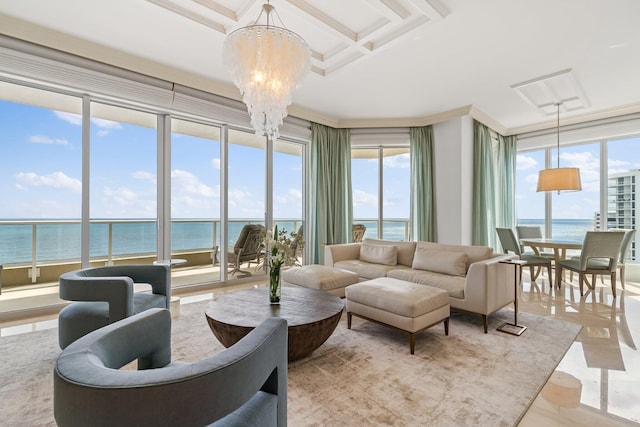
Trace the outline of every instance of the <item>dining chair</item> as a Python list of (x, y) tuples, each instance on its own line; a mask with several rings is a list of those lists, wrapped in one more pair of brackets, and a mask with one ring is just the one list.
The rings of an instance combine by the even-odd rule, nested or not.
[(634, 240), (636, 233), (636, 229), (619, 229), (619, 231), (624, 231), (625, 234), (622, 242), (619, 259), (618, 260), (617, 267), (620, 272), (620, 280), (622, 288), (625, 289), (625, 266), (629, 251)]
[(561, 285), (562, 270), (564, 269), (579, 273), (579, 284), (581, 297), (584, 295), (583, 289), (585, 280), (585, 275), (592, 274), (592, 284), (586, 283), (590, 289), (595, 289), (595, 279), (596, 275), (609, 275), (611, 282), (612, 293), (614, 298), (616, 297), (616, 277), (617, 265), (625, 232), (621, 231), (613, 231), (601, 232), (591, 231), (586, 233), (584, 240), (581, 254), (579, 258), (559, 260), (556, 264), (556, 284), (559, 289)]
[[(519, 242), (521, 239), (532, 238), (543, 238), (542, 230), (540, 226), (516, 226), (516, 230)], [(555, 256), (553, 252), (548, 252), (544, 251), (540, 253), (537, 248), (532, 248), (536, 255), (545, 257), (554, 260)], [(520, 245), (523, 253), (526, 253), (522, 245)]]
[(520, 245), (512, 229), (508, 228), (496, 228), (499, 239), (505, 253), (511, 252), (519, 256), (521, 260), (526, 261), (529, 267), (532, 282), (536, 280), (537, 276), (534, 272), (534, 267), (547, 268), (550, 286), (553, 286), (551, 267), (551, 260), (545, 257), (544, 257), (529, 253), (523, 253)]
[[(617, 231), (624, 232), (625, 234), (623, 239), (619, 257), (617, 267), (620, 273), (620, 280), (622, 288), (625, 289), (625, 269), (626, 259), (634, 237), (636, 233), (636, 229), (611, 229), (608, 231)], [(570, 281), (573, 281), (573, 270), (570, 274)], [(604, 284), (604, 276), (601, 275), (601, 283)], [(575, 256), (571, 259), (579, 259), (581, 256)]]

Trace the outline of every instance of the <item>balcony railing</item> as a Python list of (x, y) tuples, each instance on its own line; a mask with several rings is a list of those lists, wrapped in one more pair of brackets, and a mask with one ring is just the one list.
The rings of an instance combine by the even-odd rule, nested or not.
[[(80, 267), (81, 245), (81, 220), (0, 220), (0, 265), (4, 265), (3, 287), (35, 284), (41, 282), (57, 281), (60, 271), (68, 271)], [(89, 255), (92, 264), (109, 265), (119, 262), (151, 262), (157, 258), (157, 229), (155, 220), (136, 219), (132, 220), (90, 220)], [(189, 265), (201, 265), (205, 258), (214, 262), (215, 248), (220, 246), (220, 221), (216, 219), (175, 219), (171, 224), (172, 255), (182, 258), (197, 254)], [(384, 220), (382, 237), (391, 240), (409, 240), (409, 222), (405, 219)], [(243, 225), (253, 223), (264, 223), (263, 219), (234, 219), (229, 221), (228, 246), (233, 247)], [(354, 223), (364, 223), (367, 227), (365, 237), (378, 238), (378, 221), (369, 219), (354, 219)], [(301, 219), (276, 219), (279, 228), (291, 231), (297, 230), (303, 224)], [(22, 270), (18, 280), (12, 276), (11, 270)], [(50, 270), (45, 275), (43, 269)]]
[[(40, 268), (44, 266), (57, 265), (73, 265), (72, 269), (80, 265), (81, 247), (81, 220), (5, 220), (0, 222), (0, 265), (4, 265), (5, 286), (18, 283), (7, 283), (8, 270), (22, 269), (27, 271), (22, 284), (37, 283), (41, 274)], [(89, 254), (91, 263), (98, 262), (104, 265), (110, 265), (119, 260), (128, 259), (143, 260), (156, 258), (157, 250), (156, 220), (135, 219), (137, 220), (90, 220)], [(207, 251), (211, 253), (220, 245), (220, 221), (216, 219), (181, 219), (172, 221), (171, 230), (172, 254), (184, 254)], [(233, 247), (243, 225), (253, 223), (265, 223), (259, 219), (235, 219), (229, 221), (228, 236), (228, 246)], [(279, 219), (275, 222), (282, 228), (297, 230), (302, 223), (302, 219)]]

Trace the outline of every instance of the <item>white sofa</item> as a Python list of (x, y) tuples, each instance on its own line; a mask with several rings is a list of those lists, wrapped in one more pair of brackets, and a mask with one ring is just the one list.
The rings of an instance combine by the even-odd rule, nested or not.
[(485, 334), (488, 330), (488, 316), (514, 301), (515, 283), (515, 276), (512, 270), (499, 262), (503, 260), (518, 258), (514, 255), (494, 254), (492, 248), (481, 246), (452, 245), (428, 242), (397, 242), (381, 240), (367, 239), (360, 243), (329, 245), (325, 247), (325, 265), (355, 272), (362, 281), (383, 277), (388, 277), (443, 289), (449, 293), (450, 308), (482, 315)]

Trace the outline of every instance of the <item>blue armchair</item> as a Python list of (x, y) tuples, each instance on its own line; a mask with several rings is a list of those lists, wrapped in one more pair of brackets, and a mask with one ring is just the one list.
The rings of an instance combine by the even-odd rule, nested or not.
[[(150, 308), (169, 308), (171, 287), (170, 282), (170, 266), (159, 264), (157, 265), (122, 265), (88, 268), (65, 273), (59, 277), (59, 294), (61, 299), (75, 301), (61, 310), (58, 317), (59, 333), (59, 345), (63, 349), (74, 341), (92, 331)], [(134, 285), (142, 283), (151, 285), (151, 291), (134, 292)]]
[[(151, 309), (92, 332), (69, 345), (57, 359), (54, 370), (54, 415), (58, 426), (204, 426), (286, 426), (287, 414), (287, 346), (288, 333), (286, 320), (274, 317), (266, 320), (234, 345), (212, 356), (193, 363), (171, 362), (171, 315), (167, 309)], [(139, 370), (117, 370), (137, 358)]]

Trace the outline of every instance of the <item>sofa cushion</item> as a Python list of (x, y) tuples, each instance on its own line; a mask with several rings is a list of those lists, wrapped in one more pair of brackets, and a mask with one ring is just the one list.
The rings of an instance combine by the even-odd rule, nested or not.
[(410, 268), (405, 266), (395, 265), (391, 266), (387, 265), (370, 263), (359, 260), (345, 260), (334, 263), (334, 267), (354, 272), (358, 274), (361, 278), (369, 279), (373, 279), (381, 277), (386, 277), (388, 272), (398, 269), (405, 269), (410, 270)]
[(491, 247), (483, 246), (454, 245), (419, 241), (417, 244), (416, 249), (421, 249), (445, 251), (458, 252), (463, 252), (467, 254), (466, 270), (468, 270), (470, 265), (473, 263), (491, 258), (493, 255), (493, 250)]
[(446, 290), (451, 298), (464, 299), (464, 294), (466, 279), (465, 277), (448, 275), (429, 271), (415, 270), (398, 270), (389, 271), (387, 277), (388, 277), (434, 287)]
[(374, 245), (366, 243), (363, 243), (360, 248), (360, 260), (371, 263), (387, 265), (397, 265), (397, 258), (398, 250), (397, 246), (383, 245)]
[(462, 252), (440, 251), (420, 248), (416, 250), (412, 267), (414, 269), (431, 271), (446, 274), (458, 276), (464, 276), (466, 273), (466, 264), (468, 257), (466, 253)]
[(414, 254), (416, 247), (416, 242), (408, 242), (394, 241), (380, 240), (368, 238), (365, 238), (363, 242), (364, 243), (376, 245), (389, 245), (398, 247), (397, 263), (408, 267), (412, 266)]

